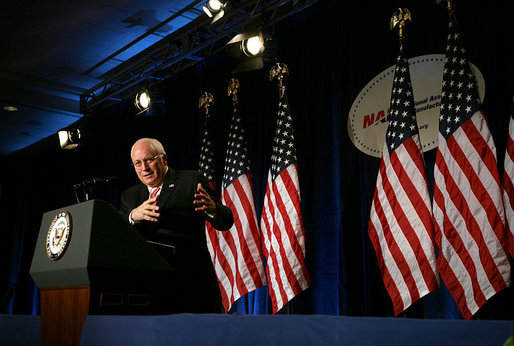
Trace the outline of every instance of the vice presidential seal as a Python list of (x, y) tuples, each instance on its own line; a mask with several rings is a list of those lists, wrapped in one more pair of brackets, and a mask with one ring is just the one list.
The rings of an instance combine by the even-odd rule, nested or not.
[(46, 248), (48, 257), (52, 260), (57, 260), (61, 257), (65, 250), (69, 242), (71, 235), (72, 226), (71, 221), (71, 217), (68, 211), (63, 210), (59, 211), (52, 221), (47, 234), (46, 243)]

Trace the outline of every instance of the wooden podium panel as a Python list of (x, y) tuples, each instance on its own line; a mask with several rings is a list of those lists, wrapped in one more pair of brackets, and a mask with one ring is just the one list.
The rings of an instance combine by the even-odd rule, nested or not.
[(84, 321), (89, 310), (90, 286), (75, 286), (73, 287), (62, 287), (41, 289), (41, 343), (43, 346), (56, 345), (79, 345)]

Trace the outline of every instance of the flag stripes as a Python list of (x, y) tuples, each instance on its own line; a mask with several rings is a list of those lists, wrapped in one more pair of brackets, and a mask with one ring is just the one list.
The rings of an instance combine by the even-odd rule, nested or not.
[[(208, 247), (211, 255), (211, 259), (213, 263), (222, 298), (222, 303), (224, 307), (230, 305), (231, 293), (234, 286), (234, 278), (237, 274), (233, 269), (222, 248), (226, 248), (227, 244), (224, 238), (220, 239), (221, 238), (217, 231), (211, 227), (206, 226), (210, 243), (215, 244), (215, 246)], [(224, 245), (220, 245), (223, 241)]]
[[(225, 313), (229, 311), (235, 301), (249, 292), (266, 285), (266, 277), (261, 252), (261, 238), (254, 207), (250, 168), (246, 148), (246, 143), (240, 117), (237, 111), (237, 104), (234, 104), (234, 110), (229, 135), (225, 163), (221, 197), (221, 202), (231, 209), (235, 223), (228, 231), (218, 232), (206, 221), (206, 228), (208, 248), (218, 281)], [(211, 180), (214, 178), (212, 142), (208, 139), (209, 135), (206, 123), (200, 158), (200, 171)]]
[(434, 172), (434, 189), (433, 210), (437, 243), (440, 249), (438, 260), (438, 270), (464, 317), (470, 319), (487, 300), (500, 290), (510, 285), (510, 265), (506, 254), (507, 246), (505, 228), (505, 219), (499, 172), (497, 168), (496, 149), (484, 115), (480, 110), (476, 79), (466, 58), (461, 36), (457, 31), (451, 11), (442, 86), (438, 143)]
[(261, 238), (255, 211), (249, 159), (247, 153), (245, 136), (237, 106), (235, 102), (229, 134), (226, 154), (221, 198), (222, 202), (230, 208), (234, 217), (234, 224), (230, 230), (218, 234), (220, 245), (219, 251), (223, 253), (227, 261), (224, 265), (229, 267), (219, 274), (220, 280), (224, 283), (223, 287), (228, 288), (226, 292), (226, 300), (222, 302), (227, 313), (235, 301), (249, 292), (266, 285), (266, 279), (264, 265), (261, 252)]
[(264, 267), (260, 253), (260, 238), (258, 229), (254, 228), (249, 240), (245, 229), (249, 224), (256, 223), (256, 217), (252, 200), (244, 193), (251, 190), (250, 177), (246, 174), (240, 177), (241, 182), (237, 180), (222, 192), (222, 203), (232, 210), (234, 218), (234, 226), (228, 231), (220, 232), (215, 230), (208, 233), (212, 243), (218, 246), (213, 247), (212, 258), (222, 294), (222, 303), (227, 313), (235, 301), (252, 290), (264, 286), (266, 281)]
[(465, 318), (469, 318), (494, 294), (507, 286), (510, 281), (510, 267), (503, 246), (504, 241), (503, 210), (500, 200), (492, 194), (499, 191), (499, 178), (495, 162), (491, 159), (481, 160), (482, 156), (496, 157), (492, 138), (486, 128), (485, 119), (481, 112), (477, 112), (447, 140), (440, 135), (434, 175), (437, 184), (434, 188), (434, 218), (436, 222), (437, 240), (441, 253), (438, 259), (439, 270)]
[(234, 294), (232, 298), (232, 302), (250, 291), (252, 287), (261, 287), (265, 285), (266, 279), (261, 255), (260, 240), (260, 233), (257, 227), (249, 228), (249, 232), (245, 232), (245, 225), (257, 224), (257, 220), (253, 200), (250, 200), (245, 191), (252, 191), (249, 172), (235, 181), (223, 191), (222, 200), (233, 212), (234, 216), (234, 231), (226, 234), (226, 232), (222, 233), (223, 236), (230, 237), (227, 241), (231, 250), (234, 261), (231, 266), (237, 265), (237, 272), (247, 274), (240, 278), (237, 286), (238, 290)]
[(400, 50), (395, 69), (386, 137), (383, 149), (369, 221), (368, 233), (373, 244), (384, 283), (393, 303), (395, 316), (399, 314), (420, 298), (439, 287), (439, 280), (436, 268), (435, 243), (433, 228), (432, 213), (424, 162), (416, 119), (414, 100), (407, 58), (403, 56), (403, 41), (401, 41)]
[[(435, 178), (438, 182), (434, 196), (434, 206), (438, 212), (434, 211), (437, 227), (441, 232), (438, 243), (444, 257), (451, 258), (458, 257), (462, 263), (466, 263), (468, 267), (463, 271), (460, 264), (459, 270), (451, 269), (456, 261), (449, 260), (449, 266), (444, 265), (445, 272), (440, 269), (441, 274), (446, 274), (448, 270), (454, 270), (453, 276), (470, 282), (475, 302), (473, 306), (463, 309), (468, 313), (463, 315), (468, 319), (495, 293), (506, 287), (510, 279), (510, 268), (502, 242), (504, 237), (502, 201), (490, 195), (499, 189), (499, 176), (495, 173), (496, 165), (491, 166), (491, 160), (480, 161), (479, 152), (495, 157), (494, 146), (490, 134), (484, 138), (479, 129), (484, 127), (485, 120), (481, 112), (476, 112), (469, 121), (465, 123), (446, 141), (440, 136), (439, 141), (440, 155), (436, 157)], [(450, 290), (457, 283), (446, 283)], [(478, 166), (477, 162), (484, 162), (485, 165)], [(443, 263), (448, 261), (440, 257)], [(459, 177), (458, 182), (453, 177)]]
[(265, 255), (268, 260), (267, 267), (267, 275), (271, 283), (269, 287), (274, 313), (281, 309), (292, 298), (309, 287), (309, 282), (305, 274), (307, 270), (305, 265), (304, 250), (301, 245), (305, 242), (303, 233), (298, 234), (294, 231), (303, 227), (300, 209), (298, 189), (297, 166), (291, 165), (278, 176), (273, 183), (269, 183), (272, 177), (268, 176), (268, 184), (264, 201), (265, 207), (262, 217), (262, 222), (266, 231), (264, 235), (265, 243)]
[(296, 151), (294, 143), (294, 128), (286, 93), (282, 91), (278, 106), (278, 111), (271, 159), (261, 220), (261, 228), (264, 239), (264, 254), (267, 260), (267, 269), (268, 283), (273, 313), (277, 312), (295, 296), (310, 286), (310, 280), (305, 261), (305, 231), (303, 223), (300, 202), (300, 191)]
[[(369, 234), (375, 249), (383, 275), (384, 283), (393, 302), (396, 314), (400, 313), (421, 297), (438, 288), (438, 280), (436, 268), (433, 240), (430, 236), (432, 229), (431, 212), (426, 187), (423, 161), (413, 137), (405, 141), (405, 145), (399, 147), (389, 156), (388, 150), (384, 149), (377, 182), (377, 192), (374, 197), (369, 227)], [(386, 216), (384, 209), (389, 211)], [(417, 184), (413, 182), (422, 182)]]
[(514, 182), (513, 184), (514, 176), (514, 98), (513, 100), (512, 113), (509, 122), (509, 130), (504, 161), (503, 184), (503, 195), (506, 221), (508, 236), (508, 241), (510, 256), (514, 258)]

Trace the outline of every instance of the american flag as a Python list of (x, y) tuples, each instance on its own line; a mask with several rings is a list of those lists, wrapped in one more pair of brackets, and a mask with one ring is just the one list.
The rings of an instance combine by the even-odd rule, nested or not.
[(484, 115), (480, 110), (476, 82), (451, 15), (449, 23), (449, 32), (443, 76), (438, 141), (434, 174), (434, 198), (433, 209), (437, 244), (440, 250), (438, 261), (438, 269), (440, 274), (454, 298), (463, 316), (467, 319), (471, 318), (490, 297), (510, 284), (510, 266), (506, 253), (506, 233), (499, 172), (497, 168), (496, 149)]
[(370, 216), (368, 232), (374, 247), (384, 283), (393, 303), (395, 315), (399, 314), (420, 298), (439, 287), (436, 265), (435, 243), (430, 199), (423, 156), (420, 143), (418, 127), (416, 121), (415, 107), (407, 58), (403, 57), (403, 48), (401, 44), (394, 77), (387, 131)]
[(277, 121), (272, 152), (271, 165), (269, 172), (261, 222), (264, 239), (264, 253), (267, 260), (267, 271), (269, 291), (272, 303), (273, 314), (277, 312), (295, 296), (309, 287), (310, 280), (305, 263), (305, 235), (300, 204), (300, 193), (296, 152), (294, 143), (293, 124), (285, 91), (279, 102)]
[[(215, 190), (215, 177), (214, 162), (213, 139), (209, 130), (210, 116), (206, 115), (204, 122), (202, 144), (201, 144), (199, 164), (199, 172), (203, 174), (209, 182), (212, 189)], [(219, 238), (218, 232), (207, 220), (205, 223), (207, 247), (218, 279), (218, 284), (220, 284), (220, 276), (223, 280), (223, 271), (218, 272), (220, 258), (217, 253), (220, 253)], [(225, 303), (228, 299), (227, 293), (219, 285), (222, 298), (222, 302)], [(220, 256), (223, 260), (224, 256)]]
[(510, 255), (514, 258), (514, 97), (512, 101), (511, 115), (509, 123), (509, 130), (504, 161), (503, 184), (503, 193), (505, 212), (508, 229), (509, 247)]
[[(230, 129), (222, 188), (222, 202), (231, 209), (234, 217), (234, 224), (230, 230), (223, 232), (219, 232), (208, 228), (211, 255), (222, 296), (222, 303), (227, 313), (235, 301), (242, 296), (258, 288), (265, 286), (266, 279), (261, 250), (261, 237), (257, 222), (253, 197), (249, 158), (247, 154), (246, 142), (240, 116), (235, 106)], [(212, 150), (209, 155), (212, 157)]]

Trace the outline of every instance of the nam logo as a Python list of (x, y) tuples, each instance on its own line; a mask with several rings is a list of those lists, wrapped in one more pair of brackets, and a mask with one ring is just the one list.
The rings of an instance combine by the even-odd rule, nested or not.
[[(358, 149), (367, 154), (376, 157), (381, 157), (387, 129), (387, 117), (389, 109), (395, 66), (394, 64), (377, 75), (363, 88), (354, 101), (349, 114), (347, 126), (350, 139)], [(437, 147), (437, 141), (443, 69), (445, 54), (434, 54), (416, 57), (409, 59), (409, 67), (414, 96), (417, 121), (423, 152)], [(482, 102), (485, 94), (485, 83), (483, 77), (478, 68), (470, 64), (477, 80), (479, 97)]]

